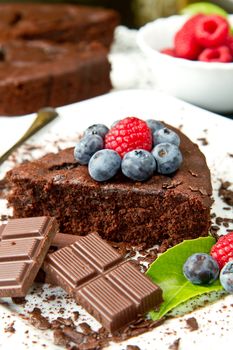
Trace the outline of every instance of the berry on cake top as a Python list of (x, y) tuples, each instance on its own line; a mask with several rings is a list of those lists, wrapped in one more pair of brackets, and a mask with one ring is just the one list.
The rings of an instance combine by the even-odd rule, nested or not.
[(182, 155), (179, 148), (180, 140), (179, 136), (172, 130), (166, 127), (162, 122), (151, 119), (144, 121), (136, 117), (127, 117), (114, 123), (110, 129), (106, 126), (102, 124), (96, 124), (92, 125), (85, 130), (82, 138), (76, 145), (74, 149), (74, 157), (80, 164), (87, 165), (89, 174), (95, 181), (101, 182), (110, 180), (120, 171), (128, 178), (134, 181), (146, 181), (153, 175), (157, 173), (167, 175), (174, 173), (180, 166), (182, 162)]
[(176, 33), (174, 37), (174, 48), (165, 48), (160, 52), (174, 57), (207, 62), (220, 62), (225, 63), (233, 61), (233, 35), (231, 34), (230, 25), (227, 18), (214, 14), (209, 15), (197, 14), (187, 20), (181, 28)]

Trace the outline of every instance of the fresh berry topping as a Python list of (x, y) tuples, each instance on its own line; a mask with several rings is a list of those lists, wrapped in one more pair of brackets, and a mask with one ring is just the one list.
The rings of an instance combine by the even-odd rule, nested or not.
[(152, 151), (152, 155), (153, 155), (156, 161), (157, 165), (157, 169), (158, 173), (166, 175), (170, 174), (176, 171), (180, 166), (182, 162), (182, 155), (179, 149), (176, 145), (169, 143), (162, 143), (155, 146)]
[(98, 135), (87, 135), (79, 141), (75, 147), (74, 152), (74, 158), (81, 164), (88, 164), (89, 161), (92, 155), (99, 150), (103, 148), (103, 139)]
[(175, 47), (176, 56), (182, 58), (193, 60), (197, 59), (197, 58), (202, 50), (202, 48), (198, 42), (197, 42), (195, 34), (195, 29), (196, 25), (203, 16), (203, 15), (199, 14), (194, 16), (193, 16), (188, 20), (186, 22), (178, 32), (176, 33), (174, 41)]
[(146, 120), (146, 122), (152, 133), (152, 134), (156, 131), (165, 127), (163, 123), (159, 121), (153, 119), (150, 119)]
[(233, 36), (231, 35), (232, 36), (228, 36), (226, 43), (226, 44), (229, 48), (231, 52), (231, 53), (233, 57)]
[(219, 238), (219, 239), (213, 246), (210, 253), (212, 257), (216, 260), (218, 264), (220, 269), (222, 269), (225, 264), (229, 261), (233, 260), (233, 232), (230, 233)]
[(88, 165), (88, 170), (91, 177), (95, 180), (99, 182), (106, 181), (110, 179), (114, 176), (115, 176), (119, 169), (120, 169), (121, 163), (121, 158), (118, 153), (112, 150), (107, 149), (103, 149), (95, 153), (91, 158)]
[(204, 49), (198, 58), (199, 61), (208, 62), (220, 62), (224, 63), (228, 62), (232, 62), (233, 58), (233, 57), (229, 48), (230, 47), (224, 46), (220, 46), (220, 47)]
[(140, 149), (151, 151), (152, 147), (152, 135), (150, 130), (145, 121), (143, 121), (135, 117), (129, 117), (120, 121), (106, 134), (105, 139), (105, 148), (115, 150), (122, 157), (128, 152), (133, 150)]
[(196, 39), (200, 45), (206, 48), (216, 47), (225, 44), (227, 37), (229, 33), (229, 25), (227, 19), (217, 15), (208, 15), (210, 16), (205, 16), (202, 18), (196, 23), (195, 32)]
[(175, 49), (171, 48), (164, 48), (166, 49), (162, 49), (160, 52), (167, 55), (174, 57), (176, 57), (176, 53)]
[(220, 276), (220, 282), (222, 286), (227, 292), (232, 294), (233, 292), (233, 262), (231, 261), (225, 265), (221, 271)]
[(217, 263), (210, 255), (203, 253), (197, 253), (192, 255), (188, 258), (183, 266), (183, 272), (186, 278), (192, 283), (196, 285), (209, 284), (210, 284), (215, 281), (218, 277), (219, 273), (219, 268)]
[(121, 166), (122, 171), (125, 176), (133, 180), (138, 181), (144, 181), (150, 178), (153, 174), (156, 168), (156, 162), (154, 158), (151, 153), (147, 151), (142, 149), (137, 149), (139, 150), (134, 150), (129, 152), (124, 155)]
[(117, 120), (113, 122), (111, 126), (111, 129), (117, 124), (121, 121), (119, 120)]
[(154, 146), (161, 143), (171, 143), (177, 146), (181, 145), (180, 144), (180, 139), (178, 135), (173, 131), (170, 129), (165, 127), (154, 132), (153, 135), (153, 142)]
[(90, 126), (84, 131), (84, 136), (91, 135), (98, 135), (102, 137), (103, 139), (109, 130), (105, 125), (101, 124), (95, 124)]

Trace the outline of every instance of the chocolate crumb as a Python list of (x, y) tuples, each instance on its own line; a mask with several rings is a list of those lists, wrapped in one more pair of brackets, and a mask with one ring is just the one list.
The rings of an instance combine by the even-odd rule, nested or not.
[(212, 225), (210, 228), (210, 232), (213, 237), (214, 237), (215, 234), (216, 236), (218, 229), (219, 231), (220, 227), (216, 225)]
[(46, 330), (51, 328), (51, 324), (49, 322), (45, 317), (41, 315), (41, 310), (38, 308), (36, 306), (30, 314), (30, 316), (29, 320), (32, 325), (38, 329), (42, 330)]
[(78, 311), (74, 311), (73, 313), (73, 317), (74, 321), (77, 321), (79, 317), (79, 312)]
[(169, 347), (170, 350), (178, 350), (179, 348), (180, 338), (179, 338), (175, 340)]
[(49, 301), (54, 301), (56, 299), (56, 295), (55, 294), (51, 294), (53, 295), (47, 296), (46, 300)]
[(18, 305), (22, 305), (26, 303), (26, 299), (23, 297), (12, 297), (12, 299), (13, 303)]
[(220, 197), (224, 202), (230, 206), (233, 206), (233, 191), (228, 188), (232, 185), (231, 184), (229, 181), (223, 181), (225, 182), (221, 182), (220, 189), (219, 187), (218, 193)]
[(186, 319), (186, 321), (187, 325), (190, 330), (190, 331), (194, 331), (198, 329), (199, 327), (197, 321), (195, 317), (193, 317)]
[(69, 342), (67, 338), (64, 334), (62, 330), (58, 329), (56, 331), (55, 329), (53, 333), (54, 343), (55, 345), (64, 346), (66, 346)]
[(70, 327), (65, 327), (63, 330), (63, 334), (71, 341), (76, 344), (82, 344), (86, 338), (84, 333), (78, 332)]
[(140, 350), (140, 348), (138, 346), (134, 345), (127, 345), (127, 346), (126, 350)]
[(194, 177), (198, 177), (198, 174), (194, 172), (191, 170), (189, 170), (189, 173)]
[(81, 323), (79, 325), (85, 335), (91, 335), (89, 334), (93, 333), (93, 331), (89, 325), (85, 322)]
[(201, 141), (201, 144), (204, 146), (208, 145), (209, 143), (205, 137), (200, 137), (202, 138), (197, 138), (198, 141)]
[(4, 328), (4, 331), (10, 333), (15, 333), (16, 330), (15, 330), (14, 326), (14, 322), (12, 322), (12, 323), (8, 325), (8, 326)]

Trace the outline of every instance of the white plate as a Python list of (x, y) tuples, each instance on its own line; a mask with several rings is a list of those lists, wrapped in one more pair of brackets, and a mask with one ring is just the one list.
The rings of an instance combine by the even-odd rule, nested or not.
[[(17, 153), (17, 159), (21, 160), (35, 158), (51, 150), (55, 150), (58, 146), (63, 148), (74, 144), (78, 134), (91, 124), (99, 122), (110, 126), (113, 121), (129, 116), (137, 116), (143, 119), (153, 118), (165, 121), (177, 127), (182, 126), (182, 131), (186, 133), (194, 142), (198, 142), (202, 151), (206, 155), (208, 164), (211, 170), (215, 201), (213, 210), (218, 216), (232, 218), (232, 210), (223, 210), (227, 205), (218, 198), (217, 193), (221, 179), (233, 182), (233, 162), (229, 154), (233, 153), (232, 137), (233, 131), (233, 122), (227, 119), (192, 106), (174, 98), (165, 96), (152, 91), (129, 90), (109, 94), (79, 103), (59, 108), (60, 117), (34, 136), (28, 143), (32, 146), (39, 146), (40, 150), (28, 151), (26, 146), (21, 147)], [(110, 349), (126, 349), (126, 344), (137, 345), (143, 350), (166, 349), (177, 339), (181, 337), (179, 349), (219, 349), (219, 346), (223, 346), (227, 349), (232, 349), (232, 338), (233, 320), (232, 316), (233, 306), (233, 298), (231, 295), (214, 303), (196, 311), (178, 318), (172, 318), (159, 327), (136, 338), (131, 339), (121, 344), (112, 344)], [(17, 346), (17, 350), (33, 349), (34, 350), (45, 349), (44, 344), (51, 350), (62, 349), (53, 344), (51, 331), (40, 331), (34, 328), (18, 314), (26, 314), (36, 305), (42, 309), (44, 315), (52, 320), (59, 315), (58, 309), (65, 307), (65, 312), (62, 316), (68, 318), (73, 310), (78, 310), (81, 315), (79, 322), (87, 320), (95, 330), (100, 326), (92, 317), (73, 302), (64, 298), (65, 293), (59, 288), (48, 289), (46, 285), (37, 287), (36, 293), (27, 295), (28, 301), (25, 308), (19, 305), (12, 304), (10, 299), (6, 299), (8, 305), (0, 305), (0, 348), (6, 350)], [(21, 125), (21, 132), (32, 121), (35, 115), (18, 118), (0, 118), (0, 130), (1, 150), (7, 147), (17, 135), (16, 131)], [(200, 328), (192, 333), (188, 328), (185, 320), (190, 317), (196, 317)], [(47, 302), (43, 301), (46, 295), (55, 293), (62, 295), (61, 304), (58, 300)], [(13, 163), (10, 159), (0, 167), (0, 176), (3, 177), (5, 172), (12, 167)], [(4, 332), (4, 328), (13, 321), (16, 330), (14, 334)], [(9, 213), (5, 200), (0, 200), (0, 214)], [(197, 138), (207, 138), (209, 145), (203, 146)], [(221, 227), (222, 233), (226, 233), (226, 228)], [(15, 135), (9, 140), (8, 134)], [(52, 144), (57, 139), (57, 145)], [(24, 333), (29, 329), (29, 334)]]

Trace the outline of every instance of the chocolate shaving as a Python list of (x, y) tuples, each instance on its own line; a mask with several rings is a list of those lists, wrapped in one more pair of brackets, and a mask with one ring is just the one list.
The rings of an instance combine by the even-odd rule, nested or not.
[(26, 299), (23, 297), (12, 297), (12, 299), (13, 303), (18, 305), (22, 305), (26, 303)]
[(180, 338), (177, 339), (170, 345), (168, 349), (173, 350), (178, 350), (179, 348)]
[(76, 344), (82, 344), (86, 338), (85, 336), (86, 335), (82, 333), (77, 331), (70, 327), (65, 327), (63, 330), (64, 335), (68, 338), (73, 342)]
[(186, 319), (186, 321), (187, 325), (190, 330), (190, 331), (194, 331), (198, 329), (199, 327), (197, 321), (195, 317), (193, 317)]
[(51, 324), (49, 322), (45, 317), (41, 315), (41, 310), (38, 308), (36, 306), (30, 314), (30, 318), (29, 319), (31, 324), (38, 329), (42, 330), (46, 330), (51, 328)]
[(85, 335), (90, 335), (92, 332), (93, 334), (93, 332), (90, 326), (85, 322), (81, 323), (79, 325)]
[(196, 187), (189, 186), (189, 189), (193, 192), (200, 192), (202, 195), (207, 196), (208, 194), (206, 191), (200, 188), (196, 188)]
[(210, 232), (213, 237), (214, 237), (214, 234), (215, 236), (217, 232), (220, 228), (220, 227), (216, 225), (212, 225), (210, 228)]
[(8, 326), (4, 328), (4, 332), (13, 333), (15, 333), (16, 329), (15, 331), (14, 324), (14, 322), (12, 322), (12, 323), (8, 325)]
[(229, 181), (224, 181), (226, 182), (221, 182), (221, 184), (218, 193), (220, 197), (224, 202), (230, 206), (233, 206), (233, 191), (228, 188), (232, 185)]
[(73, 317), (74, 321), (77, 321), (79, 317), (79, 312), (78, 311), (74, 311), (73, 313)]
[(192, 171), (193, 170), (188, 170), (190, 174), (194, 177), (198, 177), (198, 174)]
[(198, 141), (201, 141), (201, 144), (204, 146), (208, 145), (209, 143), (205, 137), (201, 137), (203, 138), (197, 138)]
[(166, 183), (164, 183), (162, 184), (162, 188), (166, 189), (170, 189), (178, 187), (181, 183), (182, 185), (182, 181), (178, 181), (176, 182), (171, 182), (170, 184)]
[(69, 342), (69, 341), (65, 335), (62, 330), (58, 329), (54, 331), (53, 336), (53, 340), (55, 345), (64, 346), (66, 346)]
[(140, 350), (140, 348), (138, 346), (134, 345), (127, 345), (126, 350)]

